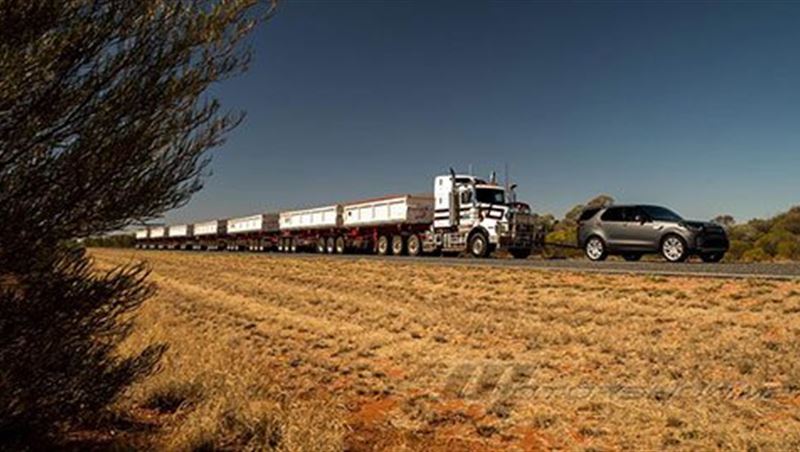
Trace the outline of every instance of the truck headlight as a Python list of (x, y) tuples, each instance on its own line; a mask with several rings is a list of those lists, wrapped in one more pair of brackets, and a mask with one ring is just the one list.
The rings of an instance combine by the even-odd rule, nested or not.
[(505, 217), (510, 223), (512, 219), (514, 214), (512, 214), (514, 213), (510, 210), (506, 212)]

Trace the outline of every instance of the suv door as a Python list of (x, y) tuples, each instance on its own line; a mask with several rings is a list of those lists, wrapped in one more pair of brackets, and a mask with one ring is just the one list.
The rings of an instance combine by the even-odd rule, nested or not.
[(631, 244), (637, 248), (648, 251), (658, 250), (661, 240), (661, 235), (665, 225), (659, 221), (655, 221), (640, 207), (635, 207), (631, 213), (632, 215), (628, 224), (628, 228), (631, 239)]
[(654, 222), (644, 210), (639, 207), (633, 207), (629, 209), (626, 224), (627, 243), (633, 248), (650, 251), (658, 249), (662, 229), (661, 225)]
[(600, 218), (600, 226), (605, 233), (607, 245), (610, 249), (619, 249), (625, 247), (627, 238), (626, 227), (626, 207), (612, 207), (607, 208)]

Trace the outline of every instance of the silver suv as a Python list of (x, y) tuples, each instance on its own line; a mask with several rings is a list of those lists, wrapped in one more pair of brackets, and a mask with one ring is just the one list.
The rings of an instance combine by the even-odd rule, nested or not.
[(719, 262), (728, 250), (729, 243), (725, 230), (716, 223), (687, 221), (674, 212), (664, 207), (649, 205), (614, 205), (605, 207), (588, 208), (583, 211), (578, 222), (578, 246), (584, 250), (587, 257), (593, 261), (601, 261), (610, 255), (622, 255), (627, 261), (637, 261), (645, 254), (653, 254), (660, 253), (668, 262), (682, 262), (692, 255), (699, 255), (704, 262)]

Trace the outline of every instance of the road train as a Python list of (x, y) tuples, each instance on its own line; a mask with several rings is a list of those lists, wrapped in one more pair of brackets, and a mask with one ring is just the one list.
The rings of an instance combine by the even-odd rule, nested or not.
[(470, 254), (476, 257), (486, 257), (498, 250), (504, 250), (516, 258), (524, 258), (543, 245), (546, 231), (528, 204), (516, 201), (515, 186), (505, 187), (497, 184), (494, 175), (487, 181), (471, 175), (457, 174), (451, 169), (450, 174), (435, 177), (433, 194), (387, 196), (339, 204), (271, 213), (261, 213), (244, 217), (206, 221), (190, 224), (149, 227), (135, 231), (137, 248), (148, 249), (221, 250), (277, 251), (284, 252), (312, 251), (331, 254), (359, 253), (376, 253), (380, 255)]

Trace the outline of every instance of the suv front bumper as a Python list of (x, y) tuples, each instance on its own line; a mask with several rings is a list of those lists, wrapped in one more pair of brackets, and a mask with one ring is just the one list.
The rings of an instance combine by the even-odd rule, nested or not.
[(699, 234), (694, 239), (693, 251), (701, 253), (716, 252), (724, 252), (728, 251), (730, 245), (729, 240), (726, 235), (716, 234)]

